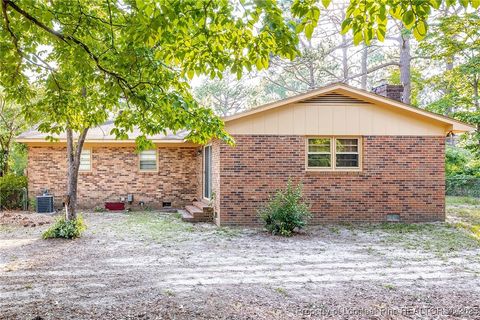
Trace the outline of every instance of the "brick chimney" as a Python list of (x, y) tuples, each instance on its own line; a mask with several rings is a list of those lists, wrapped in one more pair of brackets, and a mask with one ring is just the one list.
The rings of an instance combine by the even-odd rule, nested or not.
[(387, 84), (385, 83), (373, 88), (372, 87), (372, 92), (379, 95), (395, 100), (402, 102), (403, 93), (404, 89), (403, 90), (403, 85), (397, 85)]

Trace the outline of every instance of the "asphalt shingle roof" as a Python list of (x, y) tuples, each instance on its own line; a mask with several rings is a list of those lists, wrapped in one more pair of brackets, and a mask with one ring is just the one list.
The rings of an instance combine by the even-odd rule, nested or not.
[[(90, 128), (87, 134), (86, 141), (91, 140), (103, 140), (107, 141), (116, 140), (114, 135), (110, 134), (111, 130), (115, 127), (113, 121), (108, 121), (103, 124), (94, 128)], [(169, 131), (166, 135), (160, 134), (147, 137), (152, 140), (174, 140), (183, 141), (188, 134), (188, 130), (183, 130), (175, 133)], [(16, 138), (19, 140), (26, 139), (30, 140), (33, 139), (41, 141), (45, 140), (49, 134), (41, 132), (35, 128), (21, 134)], [(134, 128), (134, 132), (129, 133), (129, 138), (127, 141), (133, 140), (141, 134), (140, 130)], [(61, 140), (66, 140), (66, 133), (63, 133), (59, 135), (53, 135), (57, 138)]]

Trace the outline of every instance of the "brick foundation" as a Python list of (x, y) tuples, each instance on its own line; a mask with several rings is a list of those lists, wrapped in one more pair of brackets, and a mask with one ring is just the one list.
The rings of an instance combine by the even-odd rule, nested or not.
[(259, 225), (257, 210), (275, 189), (284, 187), (288, 179), (303, 183), (305, 199), (310, 203), (314, 217), (311, 223), (348, 222), (385, 222), (387, 214), (400, 214), (402, 222), (444, 221), (445, 217), (444, 136), (363, 136), (363, 170), (359, 172), (305, 172), (305, 136), (234, 136), (237, 143), (234, 148), (221, 144), (220, 185), (221, 192), (220, 203), (221, 225)]

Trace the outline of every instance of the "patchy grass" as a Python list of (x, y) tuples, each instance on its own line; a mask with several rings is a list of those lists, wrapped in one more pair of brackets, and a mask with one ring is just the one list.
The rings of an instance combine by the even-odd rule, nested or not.
[(444, 223), (411, 224), (395, 223), (385, 223), (377, 226), (377, 228), (386, 234), (385, 242), (401, 245), (409, 249), (420, 249), (441, 255), (446, 253), (478, 248), (480, 246), (480, 242), (470, 234), (452, 224)]
[(236, 228), (224, 227), (217, 227), (215, 230), (215, 234), (221, 236), (228, 237), (226, 238), (231, 238), (239, 236), (241, 232), (241, 229)]
[(173, 290), (167, 289), (165, 290), (163, 291), (165, 292), (163, 292), (165, 296), (170, 297), (175, 297), (176, 295), (176, 294)]
[(452, 222), (462, 222), (473, 225), (480, 225), (480, 207), (466, 206), (449, 206), (447, 212), (448, 220)]
[(383, 287), (388, 290), (395, 290), (397, 289), (395, 285), (387, 283), (388, 284), (384, 284)]
[(446, 204), (449, 205), (480, 205), (480, 198), (467, 197), (447, 196), (446, 199)]
[(451, 203), (447, 207), (447, 212), (448, 220), (458, 228), (464, 230), (480, 241), (480, 199), (475, 198), (459, 197), (447, 197), (447, 203)]
[(276, 292), (280, 294), (281, 295), (286, 296), (288, 295), (286, 289), (281, 287), (278, 287), (274, 289), (275, 291)]
[(5, 225), (0, 224), (0, 233), (7, 233), (12, 232), (12, 227)]
[(156, 240), (168, 239), (186, 233), (194, 232), (194, 226), (191, 224), (183, 222), (178, 215), (172, 214), (167, 214), (155, 212), (132, 212), (130, 213), (126, 213), (127, 218), (125, 222), (118, 226), (122, 228), (126, 228), (133, 231), (141, 237), (147, 237)]
[(359, 229), (373, 234), (380, 233), (383, 242), (390, 245), (399, 246), (409, 249), (428, 251), (440, 255), (453, 252), (458, 252), (463, 250), (478, 249), (480, 246), (480, 212), (479, 199), (460, 197), (447, 197), (447, 223), (420, 223), (416, 224), (398, 223), (386, 223), (365, 225)]

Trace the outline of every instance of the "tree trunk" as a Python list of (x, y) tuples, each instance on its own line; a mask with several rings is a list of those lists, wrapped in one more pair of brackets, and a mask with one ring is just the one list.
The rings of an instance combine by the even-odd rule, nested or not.
[(67, 194), (64, 199), (65, 205), (65, 216), (66, 220), (72, 220), (76, 219), (77, 190), (78, 180), (78, 174), (80, 162), (81, 153), (88, 129), (89, 128), (84, 129), (81, 133), (76, 144), (74, 143), (73, 132), (71, 128), (67, 128), (66, 132), (67, 134), (67, 161), (68, 165), (67, 180)]
[(400, 81), (404, 88), (402, 100), (403, 103), (410, 104), (411, 102), (411, 63), (410, 40), (409, 35), (404, 35), (402, 34), (400, 38)]
[[(479, 91), (479, 81), (478, 77), (474, 75), (473, 87), (473, 91), (474, 97), (473, 96), (474, 101), (475, 111), (478, 113), (480, 110), (480, 103), (479, 98), (480, 100)], [(480, 122), (477, 122), (477, 128), (476, 130), (477, 136), (480, 135)], [(480, 140), (479, 138), (478, 142), (479, 148), (480, 146)]]
[(361, 68), (361, 75), (362, 73), (361, 80), (361, 87), (363, 90), (367, 90), (368, 71), (367, 68), (368, 50), (368, 46), (366, 45), (364, 45), (364, 47), (362, 51)]
[(2, 163), (2, 168), (0, 168), (0, 177), (1, 177), (7, 174), (9, 170), (9, 149), (7, 148), (3, 150), (2, 158), (3, 156)]
[(9, 159), (9, 152), (11, 145), (12, 137), (10, 136), (0, 142), (0, 177), (2, 177), (8, 173), (9, 167), (8, 161)]
[[(454, 57), (452, 56), (448, 58), (446, 62), (446, 71), (448, 72), (452, 70), (454, 65), (453, 66)], [(453, 113), (454, 109), (453, 111), (454, 106), (453, 105), (449, 105), (446, 110), (446, 114), (444, 115), (449, 116)], [(445, 87), (445, 94), (448, 95), (450, 94), (451, 90), (448, 83), (447, 83)]]
[(316, 89), (316, 82), (314, 70), (314, 65), (312, 61), (311, 60), (308, 62), (309, 74), (309, 90), (313, 90)]
[(475, 111), (478, 112), (480, 111), (480, 103), (479, 98), (480, 100), (479, 93), (479, 80), (475, 75), (474, 78), (473, 85), (474, 101)]
[(348, 44), (347, 39), (345, 35), (342, 35), (342, 62), (343, 82), (348, 84), (349, 77), (348, 60)]

